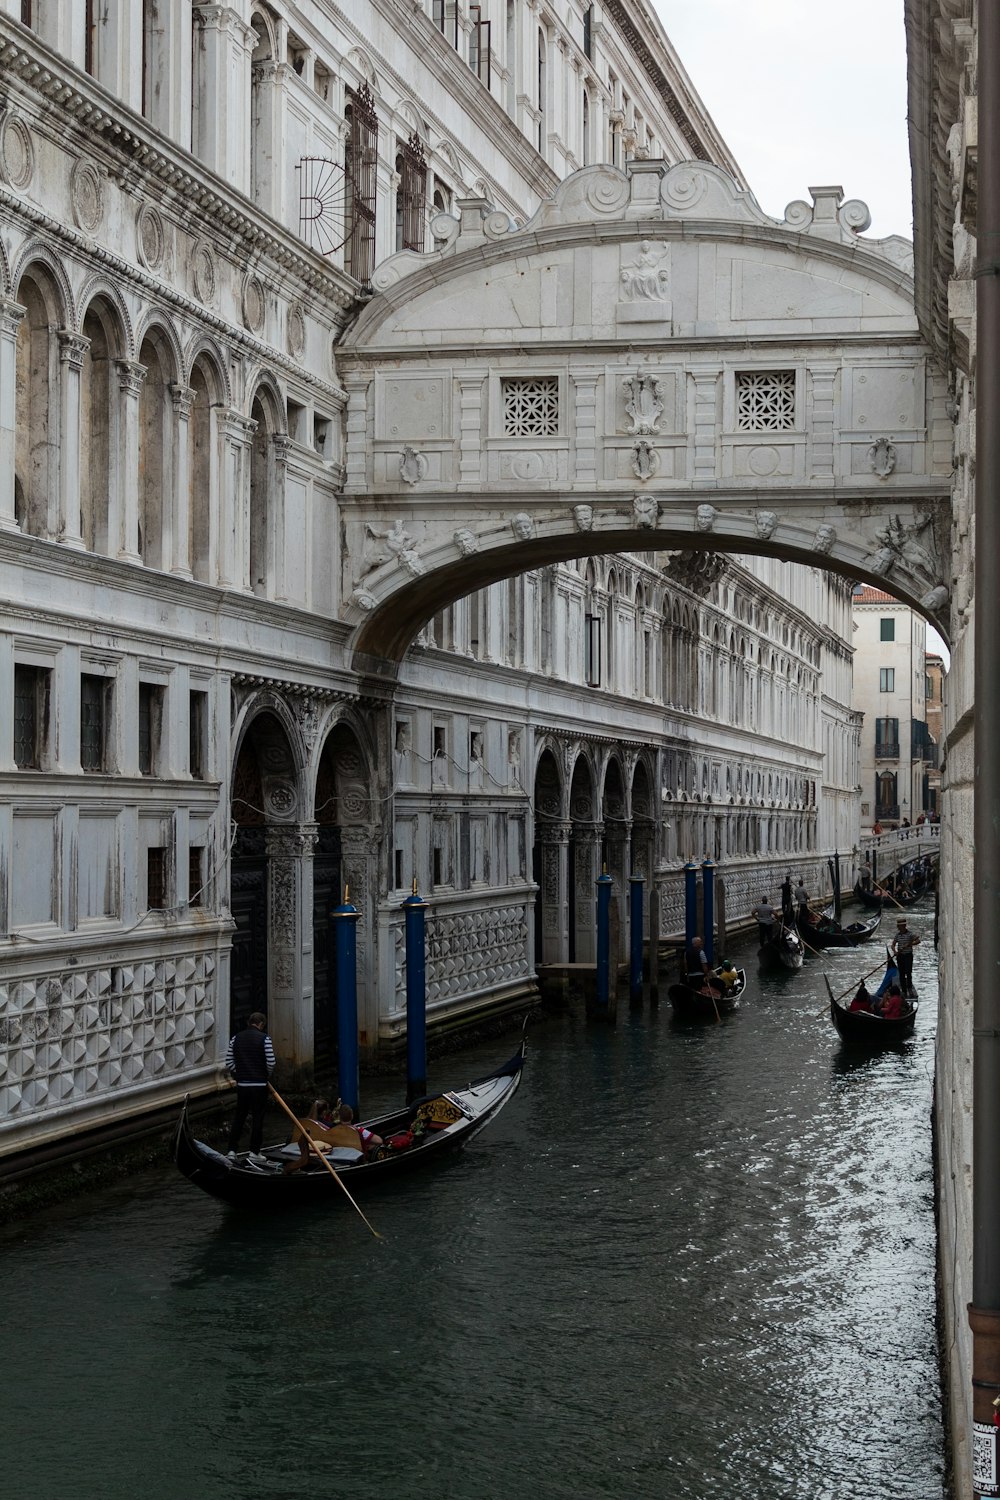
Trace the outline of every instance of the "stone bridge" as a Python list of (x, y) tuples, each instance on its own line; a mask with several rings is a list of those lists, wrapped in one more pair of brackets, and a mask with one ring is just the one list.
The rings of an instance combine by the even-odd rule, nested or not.
[[(378, 268), (372, 295), (336, 352), (349, 399), (342, 503), (342, 587), (359, 670), (391, 675), (425, 620), (446, 604), (498, 579), (561, 560), (602, 552), (766, 553), (878, 584), (920, 610), (946, 635), (951, 574), (949, 481), (952, 445), (948, 391), (918, 333), (912, 303), (911, 246), (902, 239), (864, 240), (868, 209), (836, 187), (811, 188), (812, 203), (789, 204), (783, 221), (772, 219), (727, 174), (709, 164), (645, 161), (623, 173), (609, 166), (586, 168), (566, 180), (526, 226), (516, 227), (481, 199), (460, 200), (460, 219), (441, 215), (431, 224), (439, 247), (429, 254), (400, 253)], [(677, 559), (691, 577), (712, 577), (713, 557)]]

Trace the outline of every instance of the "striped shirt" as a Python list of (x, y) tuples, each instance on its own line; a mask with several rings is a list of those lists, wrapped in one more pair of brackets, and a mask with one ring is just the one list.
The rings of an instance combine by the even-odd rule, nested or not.
[(267, 1087), (268, 1079), (276, 1064), (272, 1041), (269, 1035), (251, 1026), (234, 1035), (230, 1040), (224, 1066), (240, 1086), (253, 1087)]

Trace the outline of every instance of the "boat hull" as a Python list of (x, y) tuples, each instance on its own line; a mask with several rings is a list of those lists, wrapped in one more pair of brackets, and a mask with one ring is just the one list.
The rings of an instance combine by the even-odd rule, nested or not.
[(721, 986), (714, 987), (712, 996), (702, 994), (700, 990), (701, 981), (689, 982), (686, 978), (668, 987), (668, 997), (678, 1019), (691, 1022), (714, 1022), (737, 1007), (738, 1001), (746, 985), (746, 975), (744, 970), (739, 970), (737, 979), (731, 990), (724, 992)]
[(864, 1012), (851, 1012), (832, 998), (830, 1002), (832, 1023), (843, 1041), (853, 1046), (876, 1048), (891, 1046), (912, 1037), (915, 1027), (917, 1008), (916, 1004), (908, 1015), (897, 1019), (889, 1020)]

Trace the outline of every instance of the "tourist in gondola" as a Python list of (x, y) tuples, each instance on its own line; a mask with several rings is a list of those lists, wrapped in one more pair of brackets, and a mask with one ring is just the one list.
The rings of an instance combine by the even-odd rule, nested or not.
[(765, 895), (754, 909), (753, 914), (758, 923), (759, 935), (760, 944), (768, 943), (774, 936), (776, 912)]
[(878, 1010), (878, 1014), (885, 1020), (898, 1020), (904, 1015), (904, 998), (898, 984), (893, 984), (888, 990)]
[(906, 917), (897, 918), (897, 932), (891, 944), (891, 951), (898, 961), (900, 984), (905, 997), (914, 997), (915, 993), (912, 982), (913, 950), (921, 941), (919, 936), (908, 929)]
[(739, 974), (735, 964), (728, 958), (723, 958), (718, 974), (718, 979), (728, 994), (737, 982)]
[(366, 1153), (374, 1147), (383, 1144), (382, 1137), (378, 1135), (362, 1124), (354, 1124), (353, 1110), (348, 1104), (342, 1104), (340, 1108), (339, 1117), (341, 1124), (351, 1126), (358, 1135), (361, 1149)]
[(231, 1037), (225, 1061), (226, 1068), (236, 1083), (236, 1107), (229, 1138), (229, 1157), (236, 1158), (244, 1126), (249, 1115), (251, 1128), (249, 1161), (256, 1166), (264, 1163), (262, 1155), (264, 1115), (268, 1094), (268, 1083), (276, 1065), (272, 1041), (266, 1031), (266, 1016), (256, 1011), (249, 1016), (247, 1026)]
[(863, 980), (849, 1005), (849, 1011), (871, 1013), (873, 1009), (871, 997)]

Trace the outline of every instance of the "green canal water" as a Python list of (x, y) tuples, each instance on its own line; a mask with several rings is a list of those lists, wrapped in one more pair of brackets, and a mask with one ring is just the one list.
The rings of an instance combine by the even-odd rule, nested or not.
[[(882, 1056), (846, 1055), (824, 1011), (823, 968), (840, 991), (880, 957), (878, 947), (829, 953), (789, 980), (758, 977), (753, 947), (740, 954), (752, 978), (741, 1009), (718, 1025), (687, 1030), (674, 1024), (669, 1003), (620, 1008), (617, 1028), (590, 1026), (575, 1013), (534, 1024), (522, 1089), (496, 1123), (453, 1163), (364, 1200), (385, 1242), (375, 1242), (350, 1210), (327, 1204), (286, 1219), (240, 1218), (189, 1186), (171, 1167), (6, 1230), (0, 1242), (7, 1310), (1, 1333), (4, 1435), (0, 1488), (4, 1500), (581, 1500), (607, 1496), (663, 1500), (943, 1500), (944, 1460), (935, 1329), (931, 1105), (935, 992), (931, 915), (917, 913), (916, 981), (923, 998), (915, 1041)], [(513, 1050), (505, 1039), (431, 1064), (431, 1086), (459, 1086)]]

